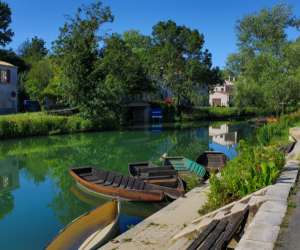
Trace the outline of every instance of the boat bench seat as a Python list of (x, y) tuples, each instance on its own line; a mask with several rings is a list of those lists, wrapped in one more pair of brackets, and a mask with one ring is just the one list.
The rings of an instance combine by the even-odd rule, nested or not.
[(244, 210), (231, 215), (231, 216), (221, 219), (220, 220), (216, 219), (206, 226), (206, 227), (198, 236), (188, 247), (187, 250), (194, 250), (199, 249), (203, 250), (214, 249), (225, 249), (233, 238), (239, 240), (244, 230), (245, 225), (247, 221), (249, 213), (249, 205)]
[(171, 171), (169, 170), (177, 171), (172, 167), (174, 166), (169, 165), (168, 166), (160, 167), (143, 167), (138, 169), (137, 172), (140, 173), (156, 172), (165, 171)]
[(103, 185), (106, 186), (108, 186), (113, 184), (114, 180), (115, 179), (117, 175), (115, 173), (111, 172), (110, 171)]
[(126, 187), (130, 177), (126, 176), (123, 176), (122, 180), (119, 186), (121, 188), (125, 188)]

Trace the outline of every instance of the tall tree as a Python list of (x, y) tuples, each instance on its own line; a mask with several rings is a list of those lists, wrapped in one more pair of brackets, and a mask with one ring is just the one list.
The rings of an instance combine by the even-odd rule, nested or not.
[(63, 80), (63, 93), (64, 98), (69, 105), (78, 107), (82, 113), (94, 119), (101, 119), (105, 113), (103, 112), (105, 104), (103, 100), (103, 83), (98, 74), (94, 72), (99, 62), (99, 42), (103, 39), (98, 36), (98, 31), (104, 23), (113, 21), (113, 17), (109, 8), (104, 6), (100, 1), (98, 1), (87, 6), (84, 6), (78, 9), (74, 17), (70, 17), (61, 29), (58, 39), (54, 43), (53, 48), (55, 56), (60, 62), (60, 66), (62, 70)]
[(11, 42), (12, 38), (13, 34), (14, 35), (13, 31), (9, 28), (9, 26), (11, 22), (11, 11), (7, 3), (0, 1), (0, 46), (4, 46), (3, 47), (10, 42)]
[(28, 39), (20, 45), (19, 50), (18, 52), (21, 57), (25, 59), (28, 63), (33, 64), (37, 61), (41, 60), (44, 57), (48, 54), (48, 50), (46, 47), (46, 42), (42, 39), (35, 36), (30, 40)]
[(268, 9), (262, 9), (260, 12), (245, 16), (242, 20), (238, 21), (237, 28), (238, 47), (240, 51), (229, 56), (227, 63), (227, 70), (238, 77), (235, 90), (235, 102), (238, 107), (253, 106), (267, 108), (278, 113), (282, 108), (284, 104), (295, 101), (298, 97), (294, 93), (298, 93), (299, 85), (295, 78), (295, 70), (291, 67), (290, 60), (287, 55), (290, 47), (286, 32), (287, 28), (295, 28), (299, 30), (300, 26), (300, 20), (294, 16), (290, 7), (284, 4), (280, 4)]
[(211, 55), (208, 51), (203, 49), (204, 41), (204, 36), (197, 31), (199, 30), (192, 30), (184, 26), (180, 26), (171, 20), (164, 22), (160, 22), (153, 27), (153, 46), (152, 51), (153, 55), (152, 68), (153, 73), (159, 80), (159, 84), (163, 84), (173, 92), (176, 97), (178, 114), (180, 115), (180, 111), (179, 106), (182, 100), (186, 98), (190, 98), (194, 91), (201, 85), (209, 83), (209, 80), (212, 74), (212, 68)]

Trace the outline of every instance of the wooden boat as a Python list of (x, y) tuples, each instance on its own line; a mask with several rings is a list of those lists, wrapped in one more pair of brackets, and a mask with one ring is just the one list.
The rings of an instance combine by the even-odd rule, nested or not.
[(173, 168), (175, 167), (171, 166), (166, 166), (160, 167), (150, 162), (138, 162), (134, 163), (130, 163), (128, 164), (128, 168), (129, 174), (133, 177), (138, 178), (148, 183), (149, 183), (162, 186), (171, 187), (176, 187), (178, 182), (178, 171)]
[(180, 173), (192, 172), (203, 179), (207, 179), (209, 177), (209, 173), (206, 171), (205, 166), (202, 165), (196, 162), (184, 157), (180, 156), (171, 157), (167, 156), (162, 156), (163, 161), (164, 159), (163, 165), (166, 166), (171, 166), (175, 169)]
[(110, 201), (92, 211), (81, 216), (73, 221), (61, 231), (55, 239), (47, 246), (46, 250), (53, 250), (62, 249), (67, 250), (76, 249), (85, 250), (96, 249), (104, 244), (117, 235), (119, 229), (118, 224), (118, 220), (120, 212), (120, 203), (116, 201)]
[(90, 192), (94, 194), (98, 194), (104, 196), (119, 198), (132, 201), (162, 201), (166, 197), (176, 199), (184, 194), (184, 186), (183, 182), (179, 180), (178, 184), (176, 188), (172, 188), (155, 185), (147, 183), (142, 180), (133, 177), (121, 175), (121, 174), (109, 171), (98, 169), (91, 167), (83, 167), (79, 168), (74, 168), (70, 169), (70, 174), (76, 181), (78, 185), (83, 191)]
[(206, 151), (197, 158), (196, 162), (202, 165), (211, 173), (212, 172), (216, 172), (214, 173), (221, 171), (224, 167), (226, 165), (227, 159), (226, 155), (224, 153), (215, 151)]

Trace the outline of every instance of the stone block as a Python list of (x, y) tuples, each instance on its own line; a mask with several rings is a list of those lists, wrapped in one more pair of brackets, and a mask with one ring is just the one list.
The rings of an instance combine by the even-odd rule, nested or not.
[(266, 193), (266, 196), (273, 196), (273, 197), (278, 199), (287, 200), (289, 195), (290, 190), (292, 186), (293, 185), (287, 184), (278, 183), (270, 187)]
[(255, 216), (250, 226), (250, 227), (254, 226), (258, 224), (265, 224), (275, 226), (280, 226), (284, 217), (285, 213), (281, 212), (267, 212), (263, 211), (260, 209)]
[(266, 224), (255, 223), (251, 223), (247, 229), (246, 233), (245, 233), (243, 238), (244, 238), (247, 240), (251, 240), (265, 242), (269, 242), (271, 243), (275, 242), (279, 233), (280, 227), (278, 226), (274, 226)]
[(273, 201), (268, 201), (263, 204), (262, 205), (259, 210), (259, 211), (270, 212), (277, 212), (285, 214), (287, 209), (287, 204), (283, 204), (279, 202)]
[(238, 244), (235, 250), (273, 250), (275, 244), (267, 242), (263, 242), (248, 240), (244, 240), (242, 239)]
[(232, 207), (230, 212), (232, 213), (236, 213), (242, 211), (246, 208), (248, 204), (246, 203), (247, 204), (243, 203), (239, 203), (239, 202), (237, 203)]

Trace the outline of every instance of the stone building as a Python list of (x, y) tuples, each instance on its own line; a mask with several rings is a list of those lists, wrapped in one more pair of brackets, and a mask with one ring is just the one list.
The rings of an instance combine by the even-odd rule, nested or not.
[(17, 67), (9, 63), (2, 61), (0, 61), (0, 114), (5, 114), (16, 113), (18, 109), (17, 97), (18, 79)]

